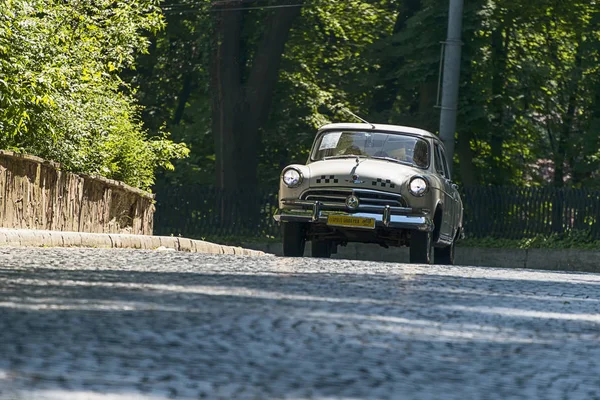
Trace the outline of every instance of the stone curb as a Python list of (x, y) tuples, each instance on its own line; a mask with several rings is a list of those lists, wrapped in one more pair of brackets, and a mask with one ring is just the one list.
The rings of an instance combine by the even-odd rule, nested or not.
[[(458, 246), (456, 250), (456, 265), (507, 268), (519, 268), (564, 271), (570, 271), (600, 273), (600, 250), (556, 249), (521, 249), (491, 248), (471, 248)], [(337, 254), (332, 255), (332, 258), (382, 262), (409, 263), (409, 249), (405, 247), (384, 249), (376, 244), (349, 243), (346, 247), (339, 246)], [(282, 254), (282, 243), (247, 243), (242, 246), (278, 256)], [(306, 245), (305, 256), (310, 255), (311, 245), (309, 241)]]
[(211, 254), (223, 254), (253, 256), (272, 256), (271, 254), (258, 250), (253, 250), (240, 247), (220, 245), (200, 240), (179, 237), (165, 236), (156, 236), (125, 234), (115, 234), (72, 232), (37, 230), (0, 228), (0, 247), (5, 246), (19, 247), (23, 246), (34, 247), (80, 247), (103, 248), (121, 248), (155, 250), (170, 250)]

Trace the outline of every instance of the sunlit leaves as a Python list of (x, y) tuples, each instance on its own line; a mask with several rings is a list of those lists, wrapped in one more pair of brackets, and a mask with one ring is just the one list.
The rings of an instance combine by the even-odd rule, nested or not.
[[(0, 118), (3, 128), (0, 143), (1, 148), (18, 149), (60, 162), (67, 168), (78, 172), (97, 173), (145, 188), (152, 184), (154, 167), (166, 160), (157, 159), (152, 144), (148, 143), (138, 119), (138, 110), (127, 86), (119, 78), (118, 73), (124, 68), (132, 67), (137, 54), (146, 51), (149, 42), (142, 33), (159, 29), (164, 25), (155, 0), (143, 0), (64, 2), (50, 0), (14, 1), (0, 3), (0, 50), (4, 56), (0, 58), (0, 78), (4, 83), (0, 87)], [(129, 165), (127, 159), (135, 156), (140, 159)]]

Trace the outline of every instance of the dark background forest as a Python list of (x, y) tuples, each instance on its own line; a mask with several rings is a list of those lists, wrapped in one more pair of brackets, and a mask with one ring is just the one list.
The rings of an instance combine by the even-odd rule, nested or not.
[[(440, 63), (448, 22), (448, 1), (430, 0), (138, 0), (61, 2), (49, 0), (14, 0), (0, 5), (0, 148), (32, 154), (58, 162), (69, 171), (106, 176), (157, 193), (155, 233), (203, 237), (211, 235), (276, 236), (273, 219), (279, 175), (285, 164), (305, 162), (317, 127), (329, 122), (355, 121), (345, 108), (372, 122), (416, 126), (437, 133), (440, 113)], [(460, 185), (465, 201), (466, 232), (470, 235), (519, 238), (576, 231), (600, 240), (600, 26), (600, 7), (595, 0), (465, 0), (462, 18), (462, 51), (452, 179)]]
[[(210, 184), (225, 189), (261, 186), (276, 188), (281, 167), (292, 162), (305, 162), (316, 128), (327, 122), (352, 121), (352, 117), (340, 110), (341, 104), (371, 122), (410, 125), (436, 132), (439, 124), (438, 91), (441, 43), (446, 37), (448, 2), (435, 0), (350, 0), (346, 1), (298, 0), (281, 1), (251, 0), (192, 1), (172, 0), (161, 3), (167, 26), (152, 36), (149, 52), (137, 59), (136, 68), (126, 77), (138, 88), (137, 97), (144, 107), (143, 122), (153, 132), (158, 132), (164, 121), (174, 140), (186, 142), (191, 151), (190, 157), (176, 162), (175, 171), (160, 174), (158, 185)], [(497, 0), (467, 0), (464, 5), (459, 105), (454, 163), (455, 180), (465, 186), (482, 185), (597, 187), (600, 158), (600, 9), (594, 0)]]

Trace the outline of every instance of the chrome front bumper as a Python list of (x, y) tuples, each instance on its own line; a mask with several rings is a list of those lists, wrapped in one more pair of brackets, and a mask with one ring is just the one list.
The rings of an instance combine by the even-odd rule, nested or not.
[(434, 228), (432, 216), (427, 212), (407, 207), (375, 206), (360, 206), (356, 211), (351, 212), (337, 204), (317, 201), (297, 200), (282, 200), (283, 207), (274, 215), (274, 219), (279, 222), (303, 222), (322, 223), (326, 224), (329, 215), (344, 215), (356, 217), (374, 218), (376, 227), (426, 231), (432, 232)]

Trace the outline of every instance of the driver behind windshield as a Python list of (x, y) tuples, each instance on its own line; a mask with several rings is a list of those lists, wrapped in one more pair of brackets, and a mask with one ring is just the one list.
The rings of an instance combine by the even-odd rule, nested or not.
[(386, 146), (386, 150), (389, 156), (400, 161), (410, 162), (412, 161), (408, 155), (406, 149), (405, 142), (397, 141), (395, 142), (388, 142)]
[(420, 139), (399, 134), (391, 134), (379, 132), (333, 131), (324, 133), (320, 141), (311, 158), (313, 160), (324, 159), (330, 157), (350, 157), (354, 156), (367, 157), (393, 158), (401, 162), (409, 163), (425, 169), (429, 164), (428, 158), (429, 156), (428, 146), (426, 142)]
[(358, 146), (352, 145), (347, 148), (346, 148), (342, 154), (345, 155), (363, 155), (363, 154), (361, 150)]
[(416, 140), (414, 148), (413, 160), (416, 165), (423, 168), (427, 167), (429, 163), (428, 157), (429, 157), (427, 144), (421, 140)]

